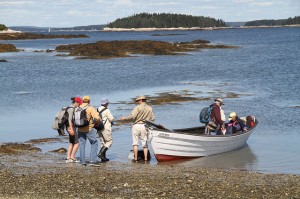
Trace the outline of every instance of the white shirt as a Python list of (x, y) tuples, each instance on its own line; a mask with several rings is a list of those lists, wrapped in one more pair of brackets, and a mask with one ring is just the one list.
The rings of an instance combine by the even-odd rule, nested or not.
[[(108, 108), (102, 112), (100, 118), (102, 115), (102, 121), (104, 125), (105, 130), (107, 130), (112, 131), (111, 124), (114, 120), (114, 118), (109, 109)], [(100, 106), (98, 109), (98, 113), (99, 112), (105, 108), (104, 106)]]

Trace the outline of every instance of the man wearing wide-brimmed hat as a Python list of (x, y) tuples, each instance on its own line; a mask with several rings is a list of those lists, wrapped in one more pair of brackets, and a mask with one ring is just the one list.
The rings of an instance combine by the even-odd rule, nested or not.
[(152, 107), (147, 104), (146, 101), (146, 97), (142, 95), (143, 96), (138, 96), (135, 101), (139, 104), (133, 109), (133, 110), (129, 116), (120, 118), (121, 121), (128, 120), (133, 120), (132, 135), (133, 140), (134, 160), (136, 163), (138, 160), (138, 142), (139, 138), (141, 140), (144, 151), (144, 160), (148, 162), (148, 156), (147, 158), (148, 152), (148, 148), (147, 141), (148, 133), (145, 127), (145, 123), (144, 122), (145, 120), (154, 121), (155, 118), (153, 112)]
[[(212, 108), (211, 114), (210, 117), (210, 121), (208, 125), (206, 127), (206, 134), (209, 134), (211, 130), (212, 131), (215, 131), (217, 135), (222, 134), (222, 132), (221, 130), (225, 131), (224, 123), (226, 119), (225, 116), (224, 112), (222, 108), (222, 105), (224, 105), (224, 102), (222, 98), (216, 98), (214, 99), (215, 103), (210, 105)], [(213, 127), (215, 128), (212, 128)]]

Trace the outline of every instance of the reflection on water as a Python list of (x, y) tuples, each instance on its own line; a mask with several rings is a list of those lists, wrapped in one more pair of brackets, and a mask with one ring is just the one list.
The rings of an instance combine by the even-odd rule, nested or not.
[(251, 165), (255, 164), (256, 160), (256, 157), (247, 143), (244, 147), (228, 152), (216, 155), (204, 157), (193, 159), (177, 161), (163, 162), (158, 162), (159, 165), (175, 164), (187, 166), (194, 166), (201, 167), (214, 168), (235, 169), (242, 169), (251, 170)]

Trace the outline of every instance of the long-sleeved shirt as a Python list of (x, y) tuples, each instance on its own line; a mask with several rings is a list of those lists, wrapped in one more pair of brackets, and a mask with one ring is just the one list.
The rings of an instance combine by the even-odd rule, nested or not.
[[(112, 131), (111, 124), (114, 120), (114, 118), (109, 109), (104, 110), (101, 114), (102, 116), (102, 121), (104, 125), (105, 130), (107, 130)], [(99, 112), (105, 108), (104, 106), (100, 106), (98, 109), (98, 113)]]
[(100, 121), (99, 113), (94, 109), (95, 108), (91, 106), (90, 107), (88, 103), (84, 103), (79, 107), (84, 108), (85, 106), (89, 106), (86, 109), (86, 114), (88, 122), (89, 120), (89, 125), (85, 127), (82, 127), (78, 128), (78, 132), (87, 132), (91, 131), (94, 126), (95, 123), (99, 123)]
[(210, 116), (211, 120), (215, 121), (217, 124), (221, 124), (222, 125), (225, 121), (225, 115), (223, 111), (224, 116), (222, 116), (222, 111), (221, 107), (216, 104), (215, 104), (210, 105), (214, 107), (213, 108)]
[(126, 117), (126, 120), (133, 120), (133, 123), (136, 124), (143, 124), (145, 120), (154, 121), (155, 117), (151, 106), (150, 106), (144, 102), (142, 102), (142, 103), (136, 106), (131, 113), (131, 114)]

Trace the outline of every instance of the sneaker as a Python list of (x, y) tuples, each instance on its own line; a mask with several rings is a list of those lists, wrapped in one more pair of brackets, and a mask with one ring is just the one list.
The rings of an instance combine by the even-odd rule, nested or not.
[(68, 159), (64, 162), (68, 163), (71, 163), (71, 159)]
[(74, 158), (70, 158), (69, 161), (72, 163), (76, 163), (80, 162), (80, 161)]
[(98, 162), (91, 162), (88, 164), (89, 166), (100, 167), (100, 163)]

